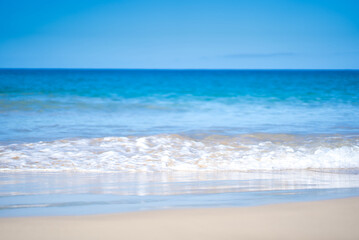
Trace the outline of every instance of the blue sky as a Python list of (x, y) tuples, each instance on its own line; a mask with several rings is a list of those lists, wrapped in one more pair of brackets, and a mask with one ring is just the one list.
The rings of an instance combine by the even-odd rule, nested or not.
[(37, 0), (0, 0), (0, 68), (141, 68), (262, 69), (359, 69), (359, 0), (254, 0), (250, 1), (234, 0), (196, 0), (167, 1), (153, 0), (126, 0), (122, 1), (106, 0), (65, 0), (59, 1)]

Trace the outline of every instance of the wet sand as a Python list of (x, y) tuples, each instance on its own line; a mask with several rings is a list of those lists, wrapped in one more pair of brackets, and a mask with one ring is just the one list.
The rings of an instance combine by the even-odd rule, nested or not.
[(353, 198), (320, 201), (279, 204), (253, 207), (233, 208), (213, 208), (168, 210), (137, 212), (102, 215), (76, 216), (36, 217), (0, 218), (0, 239), (24, 239), (28, 240), (55, 239), (146, 239), (204, 239), (208, 240), (215, 239), (324, 239), (359, 239), (359, 229), (356, 225), (359, 221), (359, 197)]

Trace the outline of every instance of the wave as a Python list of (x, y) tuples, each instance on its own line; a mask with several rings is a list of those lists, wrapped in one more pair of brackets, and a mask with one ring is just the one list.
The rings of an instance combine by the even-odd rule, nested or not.
[(243, 171), (305, 169), (328, 169), (359, 168), (359, 136), (339, 135), (299, 135), (277, 134), (261, 134), (245, 134), (234, 136), (223, 136), (215, 135), (198, 138), (176, 135), (157, 135), (142, 137), (114, 137), (58, 140), (49, 142), (21, 143), (0, 146), (0, 171), (56, 171), (107, 172), (116, 172), (120, 171), (131, 172), (191, 171)]

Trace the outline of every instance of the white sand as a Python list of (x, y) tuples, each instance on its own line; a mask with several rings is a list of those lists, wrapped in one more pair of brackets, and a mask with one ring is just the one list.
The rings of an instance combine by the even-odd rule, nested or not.
[(0, 239), (20, 239), (24, 240), (59, 239), (103, 239), (107, 240), (114, 239), (149, 239), (164, 240), (179, 239), (183, 240), (194, 239), (203, 239), (207, 240), (216, 239), (284, 239), (288, 240), (293, 239), (359, 239), (359, 198), (344, 199), (323, 201), (281, 204), (255, 207), (172, 210), (138, 212), (106, 215), (49, 217), (0, 218)]

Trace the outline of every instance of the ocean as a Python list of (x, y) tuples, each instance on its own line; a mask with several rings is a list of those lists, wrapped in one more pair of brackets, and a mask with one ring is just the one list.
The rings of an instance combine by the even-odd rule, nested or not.
[[(6, 216), (19, 206), (29, 206), (34, 209), (41, 205), (45, 200), (31, 204), (11, 201), (9, 197), (45, 194), (51, 196), (65, 188), (65, 192), (74, 194), (95, 192), (88, 179), (108, 179), (94, 185), (103, 192), (107, 187), (111, 178), (117, 179), (108, 194), (123, 194), (132, 196), (213, 193), (244, 192), (243, 181), (263, 179), (269, 180), (254, 187), (252, 181), (249, 190), (256, 191), (321, 188), (355, 189), (355, 196), (359, 187), (359, 71), (355, 70), (152, 70), (0, 69), (0, 165), (1, 185), (0, 208)], [(115, 185), (130, 181), (122, 179), (131, 179), (134, 191), (123, 191)], [(73, 178), (78, 182), (79, 176), (85, 176), (86, 181), (82, 181), (76, 192), (68, 181)], [(186, 187), (178, 189), (178, 183), (189, 180), (191, 192)], [(46, 180), (55, 183), (44, 190), (44, 175)], [(207, 182), (212, 180), (211, 184), (197, 185)], [(41, 190), (36, 191), (36, 186), (42, 186)], [(24, 214), (23, 210), (15, 214)]]

